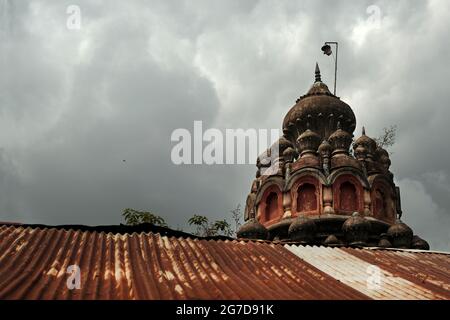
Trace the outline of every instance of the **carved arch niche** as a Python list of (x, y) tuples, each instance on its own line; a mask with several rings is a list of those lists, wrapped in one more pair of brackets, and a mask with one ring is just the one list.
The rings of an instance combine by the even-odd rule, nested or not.
[(321, 201), (322, 197), (321, 192), (321, 185), (318, 179), (312, 176), (301, 176), (292, 186), (291, 190), (292, 208), (293, 216), (304, 215), (304, 216), (313, 215), (319, 215), (321, 211)]
[(274, 222), (278, 221), (283, 215), (283, 201), (281, 189), (278, 185), (274, 184), (266, 188), (262, 196), (258, 206), (258, 219), (262, 224)]
[(351, 215), (354, 211), (362, 213), (364, 210), (364, 190), (362, 185), (360, 181), (355, 177), (349, 174), (343, 174), (336, 179), (333, 184), (333, 200), (335, 212), (342, 214)]

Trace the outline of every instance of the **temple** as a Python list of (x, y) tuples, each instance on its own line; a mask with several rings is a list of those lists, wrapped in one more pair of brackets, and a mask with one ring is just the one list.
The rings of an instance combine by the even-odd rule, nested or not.
[(331, 93), (326, 84), (322, 82), (319, 67), (316, 63), (315, 82), (306, 94), (297, 99), (296, 103), (287, 113), (283, 121), (283, 135), (268, 150), (258, 157), (256, 177), (252, 184), (250, 193), (247, 198), (244, 218), (246, 222), (237, 233), (239, 238), (259, 239), (333, 246), (362, 246), (408, 248), (429, 250), (429, 246), (427, 242), (414, 234), (410, 227), (400, 220), (402, 214), (399, 187), (395, 185), (390, 168), (391, 163), (388, 152), (367, 135), (363, 126), (361, 136), (354, 140), (353, 135), (356, 125), (356, 118), (350, 106)]

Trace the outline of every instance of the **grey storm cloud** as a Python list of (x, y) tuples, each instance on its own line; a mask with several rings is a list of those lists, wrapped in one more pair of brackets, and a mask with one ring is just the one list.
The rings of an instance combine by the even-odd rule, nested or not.
[[(331, 88), (333, 83), (333, 59), (321, 54), (320, 47), (324, 41), (340, 41), (337, 94), (352, 107), (357, 117), (358, 132), (364, 124), (369, 135), (378, 136), (384, 127), (395, 124), (398, 128), (397, 142), (392, 148), (392, 169), (401, 188), (404, 220), (436, 249), (448, 250), (450, 243), (449, 167), (450, 148), (445, 139), (450, 133), (448, 123), (450, 117), (448, 81), (450, 74), (448, 37), (450, 5), (447, 1), (72, 1), (0, 1), (0, 220), (52, 224), (113, 224), (121, 222), (121, 209), (128, 207), (150, 210), (163, 216), (171, 226), (186, 228), (186, 220), (195, 213), (206, 215), (213, 219), (224, 218), (239, 202), (243, 205), (255, 172), (254, 165), (174, 165), (171, 161), (171, 133), (178, 128), (192, 129), (194, 120), (202, 120), (204, 128), (280, 128), (282, 119), (297, 97), (305, 93), (313, 81), (314, 63), (318, 61), (322, 70), (322, 78)], [(67, 29), (68, 5), (78, 5), (81, 13), (81, 29)]]

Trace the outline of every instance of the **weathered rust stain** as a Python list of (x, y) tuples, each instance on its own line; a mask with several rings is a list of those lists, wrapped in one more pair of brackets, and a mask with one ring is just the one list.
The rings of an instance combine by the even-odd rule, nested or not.
[(361, 249), (343, 248), (342, 250), (361, 259), (386, 270), (399, 277), (401, 277), (433, 292), (441, 298), (450, 299), (450, 254), (443, 254), (427, 252), (415, 252), (374, 249), (373, 250)]
[[(169, 237), (151, 233), (116, 234), (100, 232), (12, 226), (0, 226), (0, 299), (368, 299), (365, 295), (343, 284), (300, 259), (280, 245), (269, 243), (196, 239)], [(69, 290), (67, 283), (69, 276), (66, 269), (73, 264), (79, 266), (81, 288)]]
[[(288, 249), (299, 257), (325, 273), (341, 281), (351, 287), (375, 299), (450, 299), (450, 275), (449, 271), (450, 263), (450, 254), (444, 254), (407, 251), (363, 249), (286, 245)], [(379, 287), (372, 287), (367, 284), (374, 266), (378, 268), (381, 281)]]

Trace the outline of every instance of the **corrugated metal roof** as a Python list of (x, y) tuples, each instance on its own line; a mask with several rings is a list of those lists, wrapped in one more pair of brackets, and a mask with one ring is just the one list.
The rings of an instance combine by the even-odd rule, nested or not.
[(393, 251), (389, 250), (363, 250), (359, 249), (343, 248), (343, 250), (371, 264), (376, 265), (396, 276), (401, 277), (417, 285), (425, 288), (450, 300), (450, 255), (448, 254), (425, 252)]
[(374, 299), (450, 299), (450, 255), (445, 254), (383, 250), (321, 247), (309, 246), (285, 245), (286, 248), (305, 261), (336, 279)]
[[(0, 226), (0, 299), (367, 299), (368, 297), (300, 259), (282, 246), (269, 243), (196, 239), (169, 237), (151, 233), (116, 234), (99, 232), (8, 226)], [(78, 265), (80, 269), (80, 289), (69, 290), (67, 282), (71, 275), (66, 272), (70, 265)]]
[[(371, 299), (450, 299), (450, 255), (410, 250), (384, 250), (320, 247), (285, 245), (263, 242), (214, 239), (207, 240), (182, 237), (170, 237), (155, 233), (114, 234), (89, 230), (71, 230), (17, 226), (0, 226), (0, 299)], [(71, 276), (67, 270), (72, 264), (80, 267), (80, 289), (69, 290), (67, 283)], [(368, 281), (378, 269), (380, 277), (380, 286)]]

